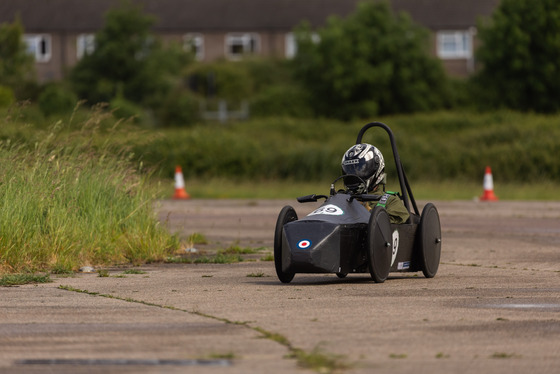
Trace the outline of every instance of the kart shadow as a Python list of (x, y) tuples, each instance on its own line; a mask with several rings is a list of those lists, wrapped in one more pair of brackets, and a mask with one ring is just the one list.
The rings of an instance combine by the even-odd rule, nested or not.
[[(369, 274), (351, 274), (344, 278), (340, 278), (333, 274), (323, 274), (319, 275), (313, 274), (297, 274), (290, 283), (282, 283), (275, 277), (266, 278), (266, 281), (260, 280), (254, 280), (248, 283), (274, 286), (283, 285), (288, 286), (292, 285), (303, 286), (307, 285), (312, 286), (322, 286), (346, 284), (371, 283), (375, 285), (375, 283)], [(405, 280), (422, 279), (417, 275), (409, 275), (411, 276), (401, 275), (389, 276), (385, 282), (390, 282), (393, 280)]]

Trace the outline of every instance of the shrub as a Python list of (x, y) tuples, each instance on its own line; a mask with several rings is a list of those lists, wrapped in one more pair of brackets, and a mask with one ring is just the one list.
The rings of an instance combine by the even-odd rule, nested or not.
[(11, 105), (15, 102), (15, 96), (13, 90), (9, 87), (4, 86), (0, 85), (0, 108), (5, 107), (7, 107)]
[(158, 118), (161, 125), (165, 127), (174, 126), (189, 126), (195, 124), (200, 118), (200, 107), (198, 99), (191, 93), (183, 91), (184, 92), (173, 92), (166, 98), (158, 112)]
[(145, 113), (143, 109), (138, 105), (126, 99), (121, 96), (118, 96), (110, 101), (109, 107), (112, 111), (114, 116), (119, 119), (129, 120), (130, 119), (135, 123), (140, 123), (144, 122), (145, 118)]
[(39, 108), (46, 117), (57, 114), (63, 114), (71, 112), (77, 104), (78, 100), (77, 96), (70, 90), (62, 85), (54, 84), (48, 84), (39, 96), (38, 101)]
[(313, 115), (310, 106), (310, 99), (307, 91), (294, 79), (292, 62), (281, 60), (256, 58), (254, 57), (235, 62), (221, 61), (195, 65), (186, 71), (185, 79), (186, 85), (190, 91), (202, 98), (204, 107), (209, 110), (217, 110), (220, 101), (226, 101), (228, 108), (240, 108), (245, 101), (250, 103), (250, 115), (259, 117), (268, 116), (285, 116), (308, 117)]
[(272, 85), (264, 89), (253, 97), (250, 108), (251, 116), (257, 117), (274, 116), (310, 117), (312, 114), (309, 104), (309, 98), (306, 91), (296, 85)]
[(253, 93), (253, 81), (244, 66), (225, 61), (220, 61), (212, 63), (200, 63), (193, 66), (186, 71), (186, 78), (190, 90), (203, 97), (224, 99), (234, 104), (239, 104), (241, 100), (246, 98)]

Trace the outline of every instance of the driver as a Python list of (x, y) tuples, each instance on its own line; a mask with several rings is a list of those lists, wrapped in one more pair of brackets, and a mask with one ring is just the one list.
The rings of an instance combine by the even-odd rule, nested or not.
[(362, 143), (353, 146), (347, 150), (342, 159), (341, 166), (344, 175), (352, 174), (361, 178), (365, 183), (361, 181), (354, 183), (345, 183), (347, 188), (351, 193), (356, 194), (373, 193), (371, 194), (381, 195), (381, 199), (377, 202), (362, 202), (367, 209), (371, 211), (374, 206), (384, 206), (390, 218), (390, 222), (398, 224), (405, 223), (409, 217), (409, 213), (399, 195), (395, 192), (385, 191), (386, 175), (384, 171), (385, 167), (385, 163), (382, 153), (375, 147), (366, 143)]

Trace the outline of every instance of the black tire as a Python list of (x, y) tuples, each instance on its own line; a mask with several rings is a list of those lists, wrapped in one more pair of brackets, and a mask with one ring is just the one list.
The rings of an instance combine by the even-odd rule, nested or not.
[(387, 278), (391, 267), (392, 251), (392, 238), (390, 220), (385, 208), (378, 206), (373, 209), (370, 217), (367, 234), (367, 256), (369, 271), (374, 281), (378, 283), (384, 282)]
[(423, 209), (421, 216), (418, 232), (419, 232), (419, 249), (421, 270), (426, 278), (431, 278), (435, 276), (438, 270), (441, 253), (441, 229), (438, 211), (432, 203), (428, 203)]
[(278, 278), (282, 283), (290, 283), (294, 277), (295, 273), (293, 272), (284, 272), (282, 269), (282, 254), (283, 250), (282, 243), (283, 228), (286, 223), (297, 220), (298, 219), (297, 214), (294, 209), (290, 206), (285, 206), (279, 214), (277, 221), (275, 230), (274, 245), (274, 255), (275, 267)]
[(347, 273), (343, 273), (337, 272), (336, 274), (338, 278), (342, 279), (347, 277)]

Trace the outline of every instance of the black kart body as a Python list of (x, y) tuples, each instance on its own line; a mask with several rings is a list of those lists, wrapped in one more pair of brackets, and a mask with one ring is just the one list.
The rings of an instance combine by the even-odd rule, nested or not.
[[(286, 205), (280, 212), (276, 226), (274, 242), (274, 255), (276, 271), (281, 282), (290, 283), (296, 273), (335, 273), (341, 278), (351, 273), (369, 273), (375, 282), (385, 282), (390, 272), (413, 272), (422, 271), (426, 277), (431, 278), (437, 273), (441, 250), (441, 232), (438, 211), (432, 203), (426, 204), (420, 215), (405, 177), (391, 130), (384, 124), (376, 122), (367, 125), (361, 131), (356, 144), (360, 143), (364, 131), (372, 127), (381, 127), (386, 130), (390, 137), (401, 183), (402, 199), (410, 214), (408, 221), (402, 224), (392, 224), (384, 207), (375, 205), (381, 196), (366, 194), (355, 194), (347, 190), (334, 191), (336, 180), (354, 176), (341, 176), (332, 183), (329, 196), (323, 195), (309, 195), (298, 198), (299, 203), (314, 202), (324, 198), (324, 203), (300, 220), (294, 208)], [(373, 201), (374, 208), (370, 211), (364, 204)], [(412, 202), (413, 210), (409, 207)]]
[[(369, 272), (367, 260), (367, 239), (368, 225), (371, 214), (357, 199), (351, 199), (351, 195), (339, 193), (329, 198), (317, 209), (302, 219), (288, 223), (284, 227), (282, 238), (282, 247), (286, 249), (283, 253), (282, 264), (282, 270), (286, 272), (305, 273), (338, 273), (343, 274)], [(422, 270), (417, 266), (419, 261), (413, 261), (414, 240), (418, 225), (410, 222), (410, 224), (390, 224), (390, 230), (381, 234), (390, 234), (383, 241), (382, 245), (390, 242), (391, 252), (390, 271), (413, 271)]]

